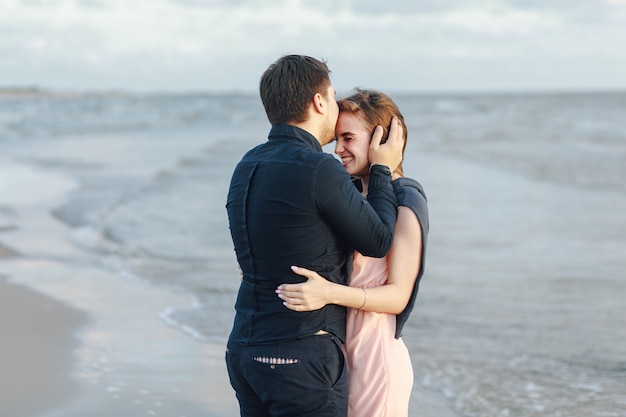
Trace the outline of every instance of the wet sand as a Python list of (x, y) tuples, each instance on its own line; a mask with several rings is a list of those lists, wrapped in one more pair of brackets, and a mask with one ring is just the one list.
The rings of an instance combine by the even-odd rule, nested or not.
[[(78, 384), (69, 376), (74, 362), (74, 351), (78, 343), (76, 331), (87, 322), (86, 315), (40, 294), (22, 287), (7, 282), (0, 276), (0, 332), (2, 339), (0, 346), (0, 361), (2, 368), (0, 375), (0, 415), (17, 417), (34, 415), (52, 408), (59, 407), (68, 402), (77, 394)], [(15, 253), (0, 245), (0, 259)]]

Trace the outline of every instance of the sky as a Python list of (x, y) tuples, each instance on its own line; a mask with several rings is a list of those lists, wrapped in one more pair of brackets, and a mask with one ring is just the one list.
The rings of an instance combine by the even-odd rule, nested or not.
[(626, 90), (626, 0), (398, 0), (392, 1), (362, 0), (0, 0), (0, 87), (30, 86), (67, 90), (115, 90), (177, 92), (202, 91), (235, 92), (257, 92), (260, 74), (278, 57), (288, 53), (306, 54), (327, 61), (336, 91), (346, 91), (356, 86), (392, 92), (419, 92), (599, 90)]

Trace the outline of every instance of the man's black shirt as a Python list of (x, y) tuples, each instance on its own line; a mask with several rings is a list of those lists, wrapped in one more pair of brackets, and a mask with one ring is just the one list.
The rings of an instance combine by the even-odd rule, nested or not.
[(291, 272), (290, 266), (295, 265), (314, 270), (332, 282), (347, 284), (351, 268), (351, 259), (354, 249), (367, 256), (383, 257), (391, 246), (397, 213), (397, 202), (389, 175), (382, 167), (372, 167), (367, 200), (358, 192), (344, 168), (332, 155), (323, 152), (318, 140), (303, 129), (289, 125), (272, 126), (268, 141), (249, 151), (236, 167), (232, 177), (226, 205), (231, 233), (237, 257), (243, 276), (236, 303), (236, 314), (230, 340), (244, 344), (262, 344), (309, 336), (320, 330), (325, 330), (345, 340), (345, 307), (330, 305), (311, 312), (295, 312), (286, 308), (275, 292), (279, 284), (302, 282), (304, 278)]

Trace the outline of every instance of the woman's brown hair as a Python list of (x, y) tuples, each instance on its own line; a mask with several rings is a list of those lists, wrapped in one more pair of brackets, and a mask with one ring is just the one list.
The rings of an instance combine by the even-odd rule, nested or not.
[[(386, 142), (389, 133), (389, 129), (393, 116), (398, 119), (403, 129), (403, 155), (407, 142), (408, 134), (404, 118), (398, 107), (390, 97), (379, 91), (356, 88), (353, 94), (345, 98), (338, 101), (339, 109), (340, 112), (349, 112), (355, 114), (363, 119), (366, 123), (370, 131), (373, 133), (377, 125), (381, 125), (384, 131), (383, 136), (382, 143)], [(396, 169), (401, 175), (404, 175), (401, 163)]]

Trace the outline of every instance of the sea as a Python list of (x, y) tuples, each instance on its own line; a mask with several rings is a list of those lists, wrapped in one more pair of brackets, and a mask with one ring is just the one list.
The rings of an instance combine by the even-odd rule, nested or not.
[[(419, 406), (423, 397), (439, 403), (446, 416), (471, 417), (626, 417), (626, 147), (626, 92), (541, 92), (535, 93), (391, 94), (406, 118), (409, 139), (404, 160), (404, 173), (420, 182), (428, 195), (430, 226), (425, 269), (416, 306), (403, 335), (411, 354), (415, 376), (412, 398), (411, 417), (424, 416)], [(155, 318), (179, 330), (181, 336), (212, 344), (226, 344), (234, 313), (233, 307), (240, 278), (227, 223), (225, 200), (232, 170), (245, 151), (265, 141), (270, 127), (257, 94), (82, 92), (39, 92), (0, 95), (0, 239), (26, 257), (47, 258), (70, 266), (85, 264), (109, 272), (106, 279), (138, 281), (161, 290), (189, 296), (190, 304), (173, 306), (164, 303)], [(56, 226), (36, 231), (28, 228), (37, 216), (51, 216)], [(69, 236), (69, 249), (46, 250), (60, 233)], [(18, 238), (22, 230), (38, 239)], [(67, 289), (68, 300), (81, 294)], [(34, 277), (28, 285), (38, 287)]]

